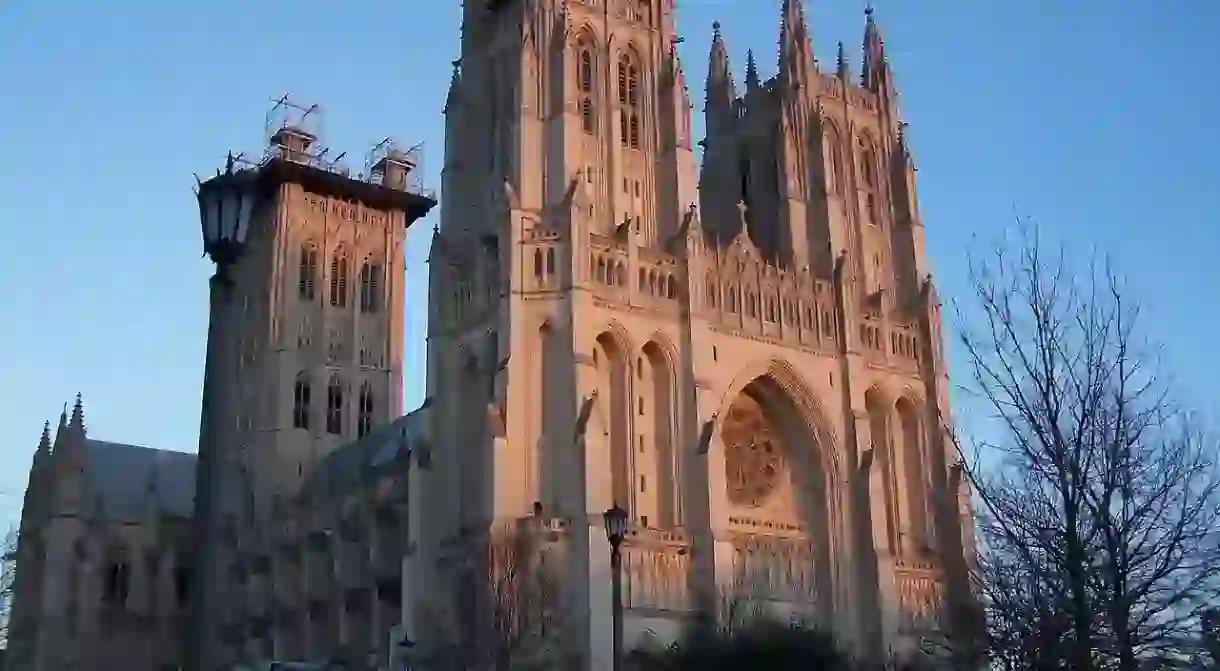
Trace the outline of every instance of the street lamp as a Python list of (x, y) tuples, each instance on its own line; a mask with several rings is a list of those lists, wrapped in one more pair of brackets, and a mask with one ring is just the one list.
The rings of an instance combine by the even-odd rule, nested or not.
[(257, 195), (256, 171), (248, 169), (234, 170), (235, 158), (230, 153), (226, 161), (225, 171), (206, 181), (199, 183), (196, 189), (205, 252), (217, 266), (217, 278), (225, 288), (231, 287), (232, 281), (229, 272), (230, 267), (239, 257), (244, 247), (249, 230)]
[(612, 670), (618, 671), (621, 667), (623, 636), (623, 621), (621, 544), (625, 536), (629, 514), (616, 503), (603, 513), (604, 526), (611, 549), (613, 652)]

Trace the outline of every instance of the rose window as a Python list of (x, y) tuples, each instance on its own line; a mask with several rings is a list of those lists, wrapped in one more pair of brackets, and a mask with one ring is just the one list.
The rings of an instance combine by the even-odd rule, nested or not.
[(729, 500), (735, 505), (758, 506), (780, 485), (783, 468), (779, 433), (771, 423), (759, 405), (753, 398), (743, 395), (731, 407), (720, 432), (725, 449), (727, 487)]

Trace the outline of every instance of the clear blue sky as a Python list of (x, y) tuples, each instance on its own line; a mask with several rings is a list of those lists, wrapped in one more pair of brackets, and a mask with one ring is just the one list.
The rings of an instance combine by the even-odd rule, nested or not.
[[(202, 258), (191, 173), (215, 170), (228, 150), (259, 150), (268, 99), (284, 92), (325, 107), (325, 143), (356, 157), (384, 135), (428, 143), (428, 180), (439, 186), (443, 99), (458, 46), (459, 0), (210, 0), (206, 2), (135, 0), (10, 0), (0, 11), (0, 317), (0, 517), (15, 516), (41, 425), (81, 390), (91, 436), (193, 452), (197, 442), (209, 264)], [(1220, 232), (1215, 196), (1220, 189), (1220, 102), (1215, 85), (1220, 49), (1212, 31), (1220, 21), (1220, 3), (1203, 0), (875, 1), (897, 78), (920, 172), (920, 195), (932, 261), (945, 299), (968, 296), (963, 256), (974, 235), (992, 241), (1020, 213), (1084, 249), (1095, 243), (1114, 256), (1146, 307), (1150, 335), (1166, 343), (1169, 363), (1195, 402), (1212, 410), (1220, 365), (1209, 342), (1219, 330)], [(678, 0), (682, 51), (699, 119), (712, 20), (720, 19), (738, 71), (753, 47), (766, 77), (774, 71), (780, 0)], [(858, 70), (863, 1), (805, 0), (816, 54), (830, 68), (837, 39), (847, 42)], [(420, 400), (425, 256), (433, 217), (418, 224), (407, 255), (410, 278), (406, 397), (409, 406)]]

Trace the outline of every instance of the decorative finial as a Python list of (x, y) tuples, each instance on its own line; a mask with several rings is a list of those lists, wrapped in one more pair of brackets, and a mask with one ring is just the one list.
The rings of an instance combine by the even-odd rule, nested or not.
[(874, 9), (871, 0), (867, 0), (865, 8), (865, 15), (870, 17), (874, 14)]
[(720, 36), (721, 24), (718, 20), (713, 22), (713, 26), (714, 38), (718, 39)]
[(761, 86), (754, 55), (752, 49), (747, 51), (746, 82), (748, 88), (753, 89)]
[(232, 174), (235, 158), (230, 150), (227, 155), (226, 161), (225, 172), (227, 174)]

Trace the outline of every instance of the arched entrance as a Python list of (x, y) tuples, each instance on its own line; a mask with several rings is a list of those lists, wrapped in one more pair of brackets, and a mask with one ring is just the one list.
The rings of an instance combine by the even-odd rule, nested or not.
[(838, 509), (829, 478), (829, 447), (820, 437), (811, 409), (794, 399), (789, 387), (768, 373), (749, 381), (732, 397), (721, 416), (719, 435), (722, 451), (727, 523), (734, 536), (734, 588), (758, 595), (775, 605), (829, 624), (834, 612), (834, 519)]

